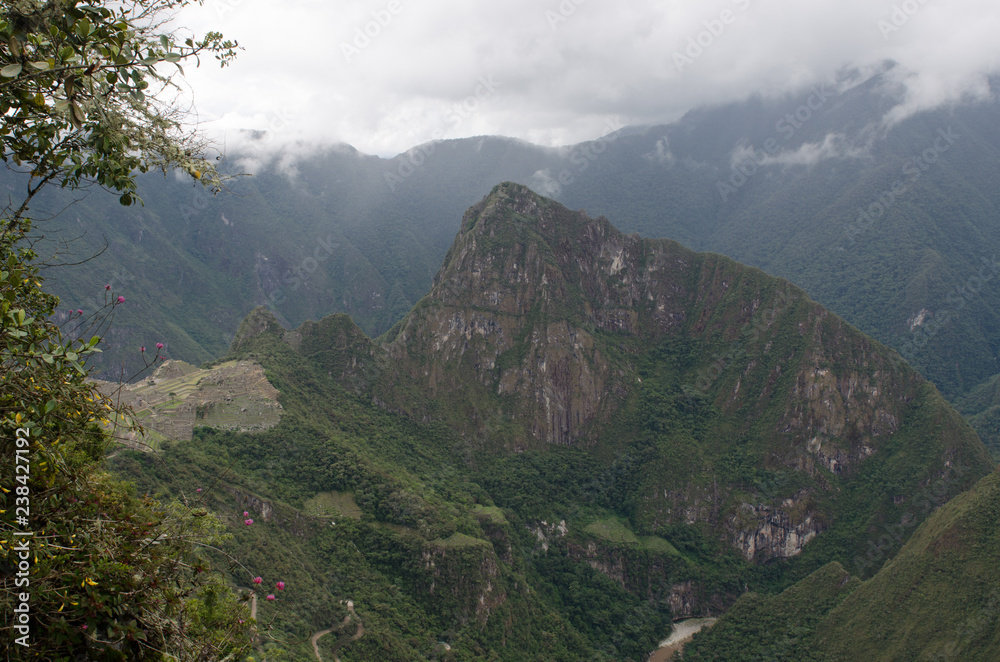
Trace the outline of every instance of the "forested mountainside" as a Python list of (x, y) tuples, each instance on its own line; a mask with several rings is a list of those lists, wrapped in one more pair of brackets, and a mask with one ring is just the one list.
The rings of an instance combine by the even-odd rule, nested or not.
[[(168, 356), (197, 364), (224, 353), (240, 320), (256, 305), (266, 305), (285, 323), (292, 326), (336, 312), (349, 313), (368, 334), (379, 335), (400, 319), (425, 292), (456, 230), (456, 219), (500, 180), (525, 178), (533, 170), (511, 163), (545, 151), (513, 141), (489, 139), (489, 145), (475, 152), (464, 141), (442, 145), (435, 151), (455, 167), (465, 167), (466, 178), (424, 190), (390, 188), (384, 176), (395, 169), (395, 162), (364, 155), (346, 146), (306, 156), (291, 169), (266, 168), (252, 177), (236, 177), (227, 182), (227, 190), (216, 197), (174, 176), (148, 175), (137, 178), (144, 204), (121, 208), (116, 197), (95, 189), (72, 198), (60, 190), (46, 191), (34, 200), (38, 234), (47, 239), (37, 244), (44, 260), (57, 266), (45, 270), (48, 283), (64, 302), (64, 320), (81, 308), (88, 316), (101, 307), (106, 284), (125, 296), (128, 304), (117, 308), (103, 356), (94, 361), (104, 379), (134, 374), (143, 364), (137, 347), (163, 341)], [(1, 183), (12, 197), (20, 194), (25, 183), (9, 173), (2, 173)], [(238, 172), (241, 160), (230, 166)]]
[(836, 563), (862, 579), (875, 575), (934, 509), (986, 477), (994, 465), (972, 428), (898, 355), (828, 312), (792, 284), (718, 255), (692, 252), (673, 241), (642, 239), (513, 184), (503, 184), (468, 211), (429, 293), (393, 328), (374, 341), (343, 313), (288, 329), (267, 308), (257, 308), (241, 323), (226, 360), (261, 366), (280, 403), (280, 423), (258, 432), (195, 427), (191, 441), (162, 441), (158, 453), (120, 451), (113, 465), (153, 494), (194, 496), (224, 517), (233, 536), (229, 548), (250, 572), (233, 565), (230, 579), (245, 587), (258, 568), (286, 584), (277, 600), (257, 605), (259, 622), (268, 624), (267, 659), (310, 659), (314, 651), (343, 660), (641, 660), (668, 631), (672, 618), (721, 613), (749, 590), (771, 594)]
[(971, 489), (944, 505), (921, 525), (899, 553), (870, 580), (861, 583), (837, 563), (831, 563), (774, 597), (750, 593), (741, 597), (732, 608), (712, 629), (700, 634), (684, 649), (684, 661), (727, 659), (735, 662), (764, 659), (795, 661), (848, 660), (994, 660), (1000, 647), (998, 568), (1000, 564), (1000, 474), (992, 472)]
[(896, 349), (950, 397), (959, 396), (996, 375), (1000, 331), (997, 247), (1000, 243), (1000, 105), (992, 101), (918, 114), (887, 129), (877, 123), (891, 102), (883, 79), (878, 76), (848, 89), (821, 87), (799, 98), (781, 102), (756, 100), (741, 105), (695, 111), (676, 124), (620, 137), (607, 156), (617, 164), (604, 170), (599, 159), (559, 195), (559, 201), (616, 219), (622, 230), (674, 238), (696, 249), (719, 252), (791, 280), (838, 315)]
[[(190, 185), (157, 176), (139, 178), (145, 207), (119, 208), (115, 198), (96, 191), (66, 211), (67, 199), (53, 192), (39, 208), (62, 215), (37, 227), (51, 240), (78, 238), (57, 262), (73, 262), (95, 255), (107, 239), (108, 251), (82, 266), (48, 270), (47, 277), (69, 310), (99, 308), (105, 283), (134, 296), (117, 312), (104, 361), (104, 377), (132, 374), (141, 363), (135, 347), (163, 340), (170, 357), (198, 363), (224, 351), (239, 320), (257, 305), (267, 305), (287, 326), (339, 312), (350, 314), (367, 334), (378, 335), (398, 321), (425, 293), (458, 228), (456, 219), (499, 181), (518, 181), (569, 206), (612, 217), (624, 231), (675, 239), (695, 249), (718, 252), (786, 278), (843, 318), (901, 353), (966, 412), (990, 446), (997, 446), (997, 401), (987, 383), (996, 374), (1000, 327), (996, 246), (1000, 245), (1000, 126), (997, 101), (982, 101), (915, 115), (888, 128), (879, 122), (898, 97), (882, 74), (865, 79), (850, 72), (831, 84), (778, 100), (751, 99), (738, 104), (698, 110), (665, 127), (626, 127), (609, 117), (607, 137), (567, 148), (546, 149), (510, 139), (485, 137), (427, 143), (390, 159), (366, 156), (347, 146), (325, 149), (287, 148), (254, 176), (232, 179), (229, 192), (212, 198)], [(17, 194), (24, 185), (6, 175), (4, 185)], [(262, 136), (255, 156), (266, 161), (267, 137)], [(245, 161), (234, 153), (230, 167), (235, 173)]]

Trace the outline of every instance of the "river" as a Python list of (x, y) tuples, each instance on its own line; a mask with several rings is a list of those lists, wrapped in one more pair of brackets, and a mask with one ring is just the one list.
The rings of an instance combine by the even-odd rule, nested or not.
[(650, 655), (648, 662), (668, 662), (676, 651), (681, 650), (685, 644), (689, 642), (697, 632), (706, 627), (713, 625), (717, 620), (716, 618), (696, 618), (675, 622), (671, 635), (660, 643), (658, 649)]

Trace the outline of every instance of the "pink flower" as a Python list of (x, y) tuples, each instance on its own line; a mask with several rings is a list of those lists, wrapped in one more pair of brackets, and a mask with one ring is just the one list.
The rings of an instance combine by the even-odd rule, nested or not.
[(262, 583), (262, 577), (258, 576), (253, 579), (253, 583), (258, 585)]
[(201, 489), (200, 487), (196, 489), (196, 492), (200, 493), (201, 491), (202, 493), (202, 487)]
[(280, 591), (284, 589), (285, 585), (286, 584), (282, 581), (278, 581), (276, 584), (276, 588)]
[(163, 343), (157, 343), (156, 346), (157, 350), (159, 350), (163, 348), (164, 347)]
[(244, 521), (245, 525), (249, 526), (253, 524), (253, 519), (247, 519)]
[(244, 517), (248, 517), (249, 516), (249, 512), (248, 511), (244, 511), (243, 514)]
[(111, 289), (111, 285), (106, 283), (105, 288), (106, 291)]
[(145, 351), (145, 347), (143, 346), (140, 348), (142, 353), (146, 352)]
[(272, 601), (276, 599), (275, 595), (271, 594), (270, 594), (266, 596), (266, 598), (267, 600)]
[(83, 314), (83, 310), (81, 309), (76, 310), (77, 314), (81, 315)]
[(119, 296), (117, 299), (117, 303), (119, 303), (120, 304), (125, 302), (125, 300), (124, 296)]

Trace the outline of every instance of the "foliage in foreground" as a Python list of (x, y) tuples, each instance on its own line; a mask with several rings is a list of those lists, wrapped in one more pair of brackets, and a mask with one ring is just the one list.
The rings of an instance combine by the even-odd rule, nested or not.
[(133, 0), (108, 4), (67, 1), (9, 0), (0, 5), (0, 161), (29, 177), (24, 199), (4, 209), (0, 218), (0, 534), (4, 648), (11, 659), (72, 660), (232, 660), (248, 648), (253, 631), (247, 608), (210, 572), (200, 550), (221, 540), (218, 522), (199, 504), (158, 504), (103, 469), (116, 426), (127, 425), (128, 412), (87, 384), (86, 358), (96, 352), (113, 310), (125, 300), (106, 289), (103, 308), (73, 314), (67, 336), (51, 319), (59, 300), (44, 291), (28, 236), (31, 199), (51, 182), (72, 190), (95, 184), (120, 193), (122, 205), (133, 203), (136, 173), (180, 168), (215, 191), (222, 184), (196, 133), (185, 130), (183, 113), (155, 95), (174, 86), (158, 66), (213, 54), (225, 65), (237, 46), (213, 32), (200, 40), (180, 37), (165, 27), (170, 14), (189, 0)]
[(85, 357), (96, 350), (97, 338), (69, 342), (49, 319), (57, 300), (44, 292), (29, 250), (16, 248), (18, 235), (8, 231), (0, 248), (0, 327), (2, 331), (0, 393), (0, 457), (3, 463), (0, 478), (0, 550), (3, 554), (0, 610), (4, 615), (4, 639), (13, 659), (69, 660), (85, 654), (89, 659), (143, 660), (148, 659), (215, 660), (238, 654), (247, 648), (253, 632), (248, 611), (230, 590), (221, 591), (199, 549), (220, 539), (218, 522), (201, 506), (165, 505), (137, 495), (131, 486), (103, 470), (104, 456), (115, 441), (103, 426), (128, 415), (86, 381)]

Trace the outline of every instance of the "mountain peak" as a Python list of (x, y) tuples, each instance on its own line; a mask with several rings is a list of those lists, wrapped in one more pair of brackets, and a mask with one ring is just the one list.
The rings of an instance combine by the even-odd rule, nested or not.
[(285, 330), (273, 312), (264, 306), (257, 306), (243, 319), (234, 337), (230, 347), (230, 354), (245, 352), (255, 339), (268, 335), (275, 335), (279, 338), (284, 336)]
[[(703, 521), (717, 528), (748, 560), (796, 556), (845, 506), (818, 504), (863, 487), (900, 445), (924, 442), (911, 423), (919, 410), (943, 423), (917, 474), (939, 475), (952, 466), (967, 467), (966, 486), (993, 467), (974, 433), (932, 388), (894, 354), (819, 306), (788, 282), (719, 255), (690, 251), (676, 242), (622, 234), (604, 218), (592, 219), (516, 184), (505, 182), (470, 209), (428, 296), (403, 320), (387, 345), (396, 384), (417, 384), (426, 401), (415, 404), (412, 390), (379, 393), (380, 398), (418, 418), (443, 420), (483, 447), (516, 451), (553, 444), (592, 447), (610, 455), (639, 454), (658, 477), (645, 493), (643, 509), (653, 521)], [(736, 481), (753, 494), (768, 474), (789, 482), (746, 498), (738, 507), (701, 484), (708, 475)], [(732, 478), (733, 461), (757, 476)]]
[[(638, 303), (637, 270), (644, 244), (638, 237), (623, 235), (604, 218), (591, 219), (584, 211), (574, 211), (519, 184), (507, 182), (499, 185), (479, 203), (466, 212), (459, 233), (435, 279), (431, 297), (452, 304), (497, 309), (507, 314), (523, 315), (536, 306), (550, 315), (579, 319), (592, 317), (594, 308), (628, 308)], [(630, 290), (623, 298), (623, 287)]]
[[(541, 196), (525, 185), (511, 182), (505, 182), (498, 185), (479, 203), (468, 210), (463, 219), (461, 234), (474, 230), (478, 227), (480, 232), (487, 231), (495, 231), (495, 225), (526, 225), (541, 231), (570, 230), (593, 221), (583, 211), (573, 212), (553, 200)], [(551, 224), (554, 216), (558, 216), (562, 227)]]

